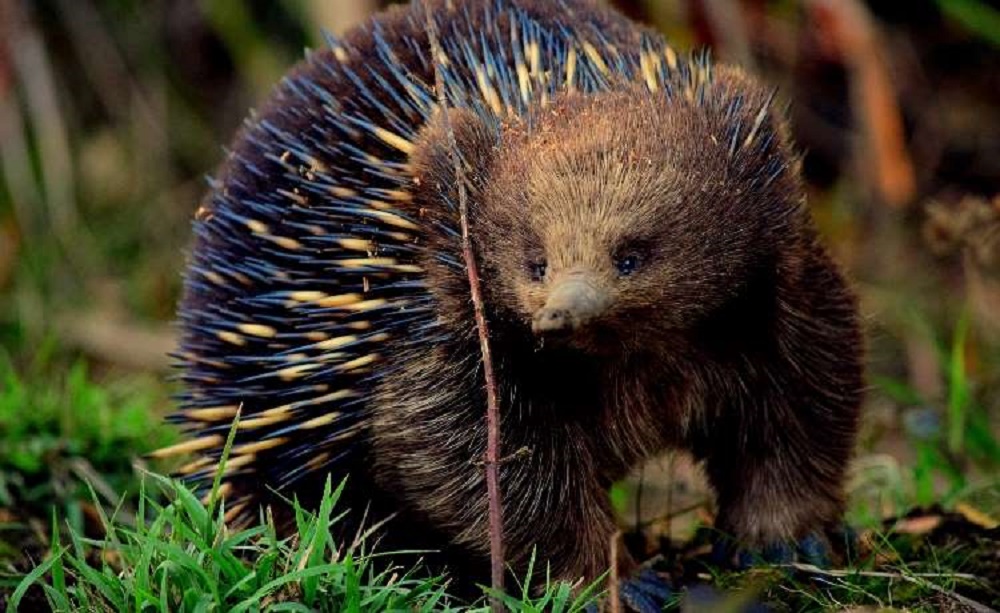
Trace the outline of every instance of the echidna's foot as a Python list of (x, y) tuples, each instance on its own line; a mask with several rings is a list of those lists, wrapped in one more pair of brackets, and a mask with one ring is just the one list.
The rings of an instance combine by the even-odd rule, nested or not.
[(845, 523), (842, 523), (827, 533), (828, 539), (834, 551), (840, 552), (844, 559), (843, 562), (849, 563), (855, 560), (859, 555), (861, 539), (857, 531), (851, 526)]
[(796, 543), (776, 543), (757, 549), (751, 549), (739, 547), (729, 539), (721, 539), (715, 543), (711, 557), (713, 563), (723, 567), (744, 570), (756, 565), (777, 565), (798, 562), (824, 567), (829, 566), (829, 547), (818, 534), (810, 534)]
[(632, 611), (636, 613), (658, 613), (664, 610), (665, 606), (673, 600), (675, 593), (668, 581), (651, 569), (643, 569), (622, 583), (619, 589), (619, 595), (622, 602)]
[[(625, 609), (634, 613), (660, 613), (668, 604), (672, 602), (676, 594), (669, 582), (651, 569), (643, 569), (623, 582), (619, 587), (618, 596)], [(600, 610), (596, 604), (592, 604), (584, 610), (588, 613), (596, 613)]]
[(796, 543), (779, 542), (757, 549), (742, 548), (731, 539), (724, 536), (718, 539), (714, 545), (711, 558), (717, 565), (743, 569), (762, 564), (780, 564), (803, 563), (823, 567), (829, 567), (834, 553), (851, 558), (857, 548), (857, 536), (853, 529), (845, 524), (834, 529), (823, 532), (811, 532)]

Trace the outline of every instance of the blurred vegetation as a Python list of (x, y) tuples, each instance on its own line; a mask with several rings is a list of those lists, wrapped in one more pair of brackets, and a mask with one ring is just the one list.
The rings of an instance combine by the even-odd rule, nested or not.
[(97, 480), (106, 503), (117, 504), (123, 492), (135, 485), (129, 476), (134, 458), (171, 442), (175, 434), (159, 426), (159, 416), (154, 403), (159, 391), (155, 383), (147, 378), (122, 380), (108, 385), (96, 385), (89, 380), (85, 363), (77, 363), (64, 373), (43, 378), (35, 376), (31, 370), (21, 378), (5, 359), (0, 366), (0, 507), (17, 507), (20, 514), (45, 515), (54, 504), (61, 508), (61, 515), (79, 517), (79, 509), (67, 507), (78, 502), (88, 489), (85, 480)]
[[(10, 0), (0, 3), (0, 595), (43, 558), (50, 574), (116, 533), (137, 574), (155, 532), (139, 523), (137, 457), (177, 436), (160, 418), (170, 408), (169, 352), (191, 215), (226, 144), (245, 116), (307, 47), (321, 47), (323, 29), (339, 33), (385, 3), (377, 1), (269, 0)], [(825, 578), (842, 589), (830, 597), (844, 603), (883, 605), (949, 602), (958, 587), (917, 573), (984, 572), (973, 537), (940, 535), (960, 524), (995, 533), (1000, 511), (1000, 72), (1000, 4), (985, 0), (920, 0), (908, 3), (849, 0), (620, 0), (619, 8), (661, 30), (682, 50), (708, 46), (718, 58), (740, 62), (775, 84), (786, 101), (803, 158), (811, 205), (828, 242), (859, 287), (869, 334), (870, 391), (851, 491), (850, 519), (876, 535), (870, 558), (897, 564), (892, 577)], [(671, 460), (667, 484), (648, 483), (645, 507), (683, 496), (702, 495), (697, 485), (680, 488), (686, 477)], [(935, 525), (917, 533), (945, 540), (918, 551), (891, 539), (886, 530), (912, 525), (912, 512)], [(647, 539), (684, 535), (682, 522), (670, 512), (666, 522), (642, 516)], [(636, 506), (634, 482), (615, 489), (615, 503), (623, 512)], [(766, 577), (760, 590), (789, 590), (806, 600), (814, 583), (771, 585)], [(233, 567), (233, 595), (253, 595), (252, 582)], [(283, 547), (254, 532), (261, 555), (282, 557)], [(64, 551), (51, 537), (53, 515), (60, 533), (79, 535)], [(736, 574), (715, 578), (723, 587), (759, 581)], [(111, 528), (104, 509), (117, 507), (123, 528)], [(705, 523), (703, 509), (680, 513), (691, 524)], [(176, 502), (155, 512), (188, 513)]]

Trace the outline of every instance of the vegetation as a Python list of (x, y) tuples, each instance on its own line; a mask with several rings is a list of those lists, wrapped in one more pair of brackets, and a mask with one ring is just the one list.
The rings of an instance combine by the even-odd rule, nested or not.
[[(273, 522), (243, 530), (228, 531), (223, 522), (223, 505), (205, 506), (193, 493), (174, 481), (152, 477), (169, 492), (173, 502), (161, 507), (142, 495), (139, 500), (139, 511), (134, 528), (102, 515), (106, 535), (103, 540), (85, 539), (70, 530), (68, 545), (53, 548), (46, 559), (21, 581), (10, 597), (10, 606), (16, 610), (39, 584), (49, 605), (57, 611), (197, 611), (201, 610), (250, 611), (437, 611), (486, 610), (484, 606), (461, 607), (451, 604), (444, 580), (380, 564), (379, 555), (365, 551), (364, 539), (345, 547), (333, 538), (332, 529), (339, 517), (332, 514), (341, 489), (331, 491), (329, 481), (320, 507), (314, 516), (297, 506), (296, 537), (279, 540)], [(506, 597), (512, 609), (519, 611), (580, 611), (587, 602), (585, 597), (574, 597), (566, 584), (547, 588), (541, 597), (533, 598), (526, 587), (520, 598)], [(52, 543), (60, 543), (58, 526), (53, 526)], [(92, 547), (99, 552), (100, 565), (93, 562)]]
[[(329, 478), (319, 508), (312, 513), (295, 504), (295, 529), (292, 537), (280, 537), (270, 515), (251, 528), (230, 530), (225, 523), (225, 502), (217, 501), (218, 479), (205, 501), (177, 481), (145, 472), (136, 498), (137, 514), (128, 517), (118, 505), (110, 516), (105, 513), (105, 504), (91, 486), (89, 499), (99, 518), (102, 538), (88, 538), (73, 528), (61, 529), (58, 510), (53, 509), (49, 550), (43, 561), (17, 581), (7, 604), (14, 610), (32, 610), (46, 604), (57, 611), (159, 612), (218, 610), (233, 611), (486, 611), (486, 605), (460, 606), (451, 603), (445, 579), (391, 566), (367, 544), (378, 531), (374, 529), (358, 535), (352, 543), (337, 542), (333, 529), (345, 515), (333, 513), (344, 484), (333, 490)], [(545, 583), (539, 597), (527, 582), (518, 597), (505, 595), (503, 600), (515, 611), (581, 611), (598, 591), (596, 585), (574, 595), (569, 585)], [(149, 481), (171, 501), (163, 504), (146, 488)], [(223, 454), (223, 467), (232, 443), (231, 437)]]

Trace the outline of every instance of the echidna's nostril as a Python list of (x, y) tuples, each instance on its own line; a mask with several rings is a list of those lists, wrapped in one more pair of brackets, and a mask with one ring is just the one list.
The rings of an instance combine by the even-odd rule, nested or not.
[(547, 336), (570, 336), (596, 318), (600, 317), (607, 307), (609, 300), (607, 293), (603, 291), (593, 275), (581, 270), (568, 270), (557, 274), (550, 284), (544, 305), (535, 312), (532, 319), (532, 329), (535, 334)]
[(567, 309), (555, 308), (543, 308), (535, 314), (532, 327), (534, 332), (540, 334), (550, 334), (567, 332), (571, 330), (573, 326), (573, 317), (571, 312)]

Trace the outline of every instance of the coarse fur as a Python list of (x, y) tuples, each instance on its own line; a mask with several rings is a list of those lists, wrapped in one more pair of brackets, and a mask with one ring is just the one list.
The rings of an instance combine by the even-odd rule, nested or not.
[[(841, 519), (844, 470), (854, 443), (862, 387), (861, 342), (854, 297), (816, 237), (787, 129), (767, 90), (736, 69), (678, 57), (655, 35), (585, 0), (439, 2), (392, 9), (295, 69), (238, 138), (196, 220), (196, 238), (181, 308), (184, 397), (176, 419), (192, 430), (192, 439), (160, 455), (193, 450), (201, 456), (179, 471), (196, 482), (209, 482), (233, 417), (242, 418), (224, 480), (234, 519), (273, 499), (268, 487), (309, 500), (327, 475), (350, 478), (349, 501), (378, 517), (396, 512), (387, 527), (393, 546), (436, 546), (468, 576), (484, 576), (489, 553), (484, 473), (485, 401), (481, 362), (458, 229), (454, 155), (460, 156), (468, 189), (470, 231), (480, 267), (499, 388), (503, 461), (500, 467), (507, 563), (522, 573), (534, 547), (557, 579), (594, 579), (616, 561), (626, 573), (631, 561), (607, 559), (615, 523), (606, 490), (632, 467), (668, 448), (688, 449), (703, 462), (718, 497), (718, 526), (748, 547), (765, 547), (829, 528)], [(436, 19), (445, 58), (430, 58), (425, 9)], [(433, 90), (436, 69), (442, 73), (448, 104), (441, 109)], [(541, 316), (560, 317), (557, 336), (539, 322)]]

